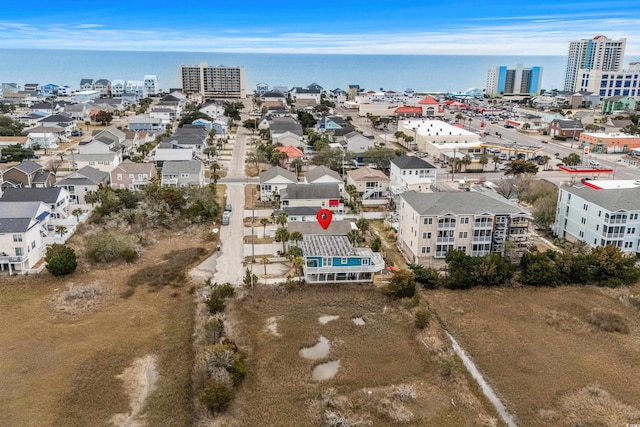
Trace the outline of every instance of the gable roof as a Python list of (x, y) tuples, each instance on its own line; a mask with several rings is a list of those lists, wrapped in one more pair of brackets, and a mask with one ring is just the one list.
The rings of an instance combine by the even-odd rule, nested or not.
[(286, 179), (293, 183), (297, 182), (297, 178), (295, 174), (283, 168), (277, 166), (269, 169), (263, 172), (259, 176), (260, 182), (265, 182), (270, 180), (278, 176), (281, 176)]
[(168, 160), (163, 163), (162, 173), (163, 175), (181, 173), (187, 173), (191, 174), (200, 173), (202, 170), (203, 166), (201, 162), (197, 160), (190, 160), (176, 161)]
[(101, 171), (90, 166), (86, 166), (60, 180), (54, 185), (58, 186), (81, 185), (97, 185), (106, 181), (106, 179), (109, 175), (109, 173)]
[(0, 201), (0, 233), (22, 233), (27, 231), (36, 217), (40, 218), (38, 212), (45, 208), (42, 203), (37, 201), (23, 202), (18, 202)]
[(288, 158), (301, 157), (305, 156), (304, 155), (304, 154), (301, 150), (294, 146), (278, 146), (274, 148), (274, 149), (278, 151), (286, 153)]
[(137, 163), (130, 160), (126, 159), (116, 167), (112, 173), (114, 173), (119, 170), (121, 170), (126, 173), (149, 173), (156, 167), (151, 163)]
[(391, 163), (395, 165), (401, 169), (435, 169), (435, 166), (429, 163), (420, 157), (403, 154), (391, 160)]
[(15, 201), (19, 202), (26, 201), (38, 201), (50, 204), (55, 204), (58, 200), (62, 189), (58, 187), (45, 187), (43, 188), (7, 188), (0, 198), (0, 201)]
[(335, 179), (340, 182), (344, 182), (343, 181), (342, 177), (335, 171), (323, 165), (316, 167), (305, 174), (305, 178), (307, 182), (312, 183), (324, 176), (329, 176)]
[(374, 179), (377, 181), (389, 181), (389, 178), (380, 170), (367, 167), (360, 168), (348, 171), (347, 174), (355, 181), (359, 181), (365, 179)]
[(329, 198), (340, 199), (339, 184), (331, 183), (305, 184), (300, 184), (288, 184), (286, 188), (281, 191), (281, 200), (288, 199), (325, 199)]
[(302, 127), (296, 120), (291, 117), (275, 117), (268, 120), (269, 129), (272, 134), (277, 133), (281, 133), (290, 132), (294, 134), (299, 136), (303, 136), (303, 132)]
[(462, 215), (467, 214), (471, 215), (490, 214), (514, 214), (521, 213), (528, 214), (528, 212), (505, 200), (501, 200), (483, 193), (475, 192), (461, 192), (457, 191), (451, 192), (423, 193), (413, 191), (409, 191), (401, 194), (401, 196), (420, 215), (436, 215), (453, 214)]
[(440, 103), (430, 95), (428, 95), (420, 101), (419, 102), (420, 105), (436, 105)]
[(33, 161), (29, 160), (24, 160), (24, 161), (17, 165), (13, 166), (7, 170), (14, 169), (15, 169), (27, 175), (29, 175), (33, 174), (33, 173), (43, 169), (43, 166)]

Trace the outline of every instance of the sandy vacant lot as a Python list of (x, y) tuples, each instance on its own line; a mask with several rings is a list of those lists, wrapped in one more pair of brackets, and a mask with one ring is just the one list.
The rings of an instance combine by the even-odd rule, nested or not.
[[(432, 309), (440, 316), (447, 327), (473, 357), (521, 425), (532, 426), (606, 426), (640, 422), (640, 354), (638, 345), (640, 340), (640, 285), (615, 289), (588, 287), (564, 287), (552, 289), (520, 288), (476, 289), (464, 292), (442, 291), (430, 291), (425, 295)], [(606, 332), (589, 320), (596, 313), (612, 313), (619, 316), (628, 327), (628, 333)]]
[[(106, 425), (111, 419), (120, 425), (137, 426), (143, 418), (148, 425), (189, 425), (192, 420), (191, 387), (191, 371), (193, 364), (192, 340), (194, 308), (194, 298), (190, 291), (193, 286), (181, 273), (203, 255), (198, 248), (210, 249), (211, 243), (199, 238), (202, 231), (193, 229), (188, 234), (164, 232), (152, 237), (153, 244), (146, 248), (141, 258), (135, 263), (103, 266), (91, 266), (83, 262), (74, 274), (63, 278), (54, 278), (46, 272), (39, 276), (17, 277), (2, 277), (0, 287), (0, 374), (2, 385), (0, 392), (1, 424), (12, 426), (73, 426)], [(137, 286), (131, 287), (127, 282), (135, 276)], [(152, 288), (146, 280), (157, 280)]]
[[(416, 332), (410, 312), (398, 303), (389, 300), (370, 285), (309, 286), (289, 292), (282, 289), (260, 287), (231, 303), (227, 312), (232, 339), (248, 351), (248, 374), (229, 413), (219, 420), (221, 425), (246, 426), (286, 426), (321, 425), (331, 417), (339, 417), (365, 425), (412, 425), (419, 426), (474, 425), (496, 425), (497, 419), (493, 409), (485, 402), (458, 363), (451, 355), (436, 321), (423, 333)], [(315, 367), (326, 362), (340, 362), (334, 379), (314, 380), (312, 374)], [(317, 344), (316, 351), (326, 343), (330, 346), (315, 359), (304, 358), (299, 351)]]

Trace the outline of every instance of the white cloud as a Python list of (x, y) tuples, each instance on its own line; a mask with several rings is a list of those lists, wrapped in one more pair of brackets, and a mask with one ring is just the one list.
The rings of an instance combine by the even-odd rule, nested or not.
[(3, 47), (48, 48), (95, 49), (97, 45), (106, 50), (147, 50), (249, 52), (280, 53), (411, 54), (527, 55), (566, 55), (569, 40), (592, 37), (598, 34), (604, 34), (612, 38), (627, 37), (627, 56), (640, 56), (640, 19), (594, 16), (587, 14), (580, 17), (548, 14), (523, 18), (519, 17), (506, 17), (490, 22), (462, 22), (446, 30), (428, 31), (412, 31), (406, 28), (403, 32), (384, 31), (365, 33), (277, 33), (267, 29), (251, 30), (234, 29), (211, 31), (200, 30), (178, 31), (174, 29), (164, 30), (126, 30), (107, 28), (97, 24), (84, 23), (72, 25), (52, 24), (39, 28), (22, 23), (0, 22), (0, 37)]

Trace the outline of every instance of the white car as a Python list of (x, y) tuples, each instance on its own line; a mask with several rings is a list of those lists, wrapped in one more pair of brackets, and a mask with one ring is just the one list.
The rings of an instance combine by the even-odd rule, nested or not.
[(596, 167), (600, 166), (600, 163), (596, 160), (590, 160), (589, 164), (590, 166), (594, 166)]

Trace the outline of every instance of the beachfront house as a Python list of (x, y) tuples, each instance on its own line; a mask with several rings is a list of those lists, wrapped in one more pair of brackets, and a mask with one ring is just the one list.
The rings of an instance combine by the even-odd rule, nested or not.
[(111, 186), (115, 189), (128, 189), (132, 191), (136, 191), (147, 185), (158, 176), (157, 171), (153, 163), (136, 163), (126, 159), (113, 170), (111, 172)]
[[(20, 274), (35, 273), (41, 270), (45, 266), (41, 261), (45, 254), (46, 248), (44, 238), (48, 235), (50, 214), (47, 204), (37, 201), (4, 201), (0, 200), (0, 274)], [(40, 263), (40, 269), (35, 268)]]
[(109, 181), (109, 175), (108, 173), (89, 166), (86, 166), (81, 169), (71, 173), (55, 183), (55, 186), (63, 188), (68, 191), (71, 199), (71, 202), (77, 204), (86, 204), (85, 197), (88, 192), (96, 192), (101, 187), (107, 186)]
[(49, 171), (45, 171), (43, 166), (31, 160), (24, 160), (24, 161), (5, 170), (2, 174), (2, 188), (32, 188), (51, 187), (55, 181), (55, 175)]
[(43, 188), (6, 188), (0, 198), (0, 202), (41, 202), (47, 205), (52, 219), (61, 218), (63, 219), (69, 217), (70, 195), (68, 191), (59, 187), (47, 187)]
[(362, 283), (373, 282), (374, 274), (384, 270), (385, 264), (381, 255), (365, 247), (359, 248), (352, 245), (346, 236), (324, 235), (305, 235), (300, 245), (305, 261), (303, 267), (304, 280), (308, 283), (364, 282)]
[(202, 162), (195, 160), (190, 160), (188, 161), (165, 161), (162, 168), (161, 183), (162, 186), (173, 187), (178, 187), (195, 186), (200, 187), (204, 186), (204, 168)]

